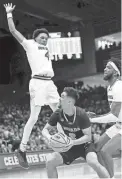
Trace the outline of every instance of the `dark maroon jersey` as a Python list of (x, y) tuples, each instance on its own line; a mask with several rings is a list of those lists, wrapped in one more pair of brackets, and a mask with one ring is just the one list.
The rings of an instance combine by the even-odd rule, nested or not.
[(82, 108), (78, 107), (76, 107), (75, 114), (73, 116), (69, 116), (65, 114), (64, 114), (62, 109), (59, 109), (57, 110), (52, 114), (48, 123), (52, 126), (56, 126), (58, 121), (60, 123), (66, 135), (67, 135), (73, 139), (77, 139), (83, 136), (84, 135), (82, 131), (82, 130), (90, 127), (91, 125), (90, 121), (86, 113)]

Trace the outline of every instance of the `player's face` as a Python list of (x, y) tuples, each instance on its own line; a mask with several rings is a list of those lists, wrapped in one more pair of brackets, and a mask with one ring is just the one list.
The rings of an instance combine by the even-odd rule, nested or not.
[(60, 100), (60, 104), (61, 108), (67, 108), (71, 102), (72, 103), (73, 103), (73, 99), (70, 98), (72, 97), (67, 96), (67, 93), (65, 92), (64, 91), (61, 95)]
[(106, 80), (106, 81), (111, 79), (111, 77), (112, 79), (115, 71), (109, 62), (108, 62), (104, 70), (104, 80)]
[(46, 33), (43, 33), (39, 34), (36, 38), (36, 42), (42, 45), (46, 46), (47, 44), (48, 38), (49, 38), (47, 34)]

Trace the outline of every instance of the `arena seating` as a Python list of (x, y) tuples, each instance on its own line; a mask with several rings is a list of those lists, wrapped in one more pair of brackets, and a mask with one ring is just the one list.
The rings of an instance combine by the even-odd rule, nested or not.
[[(28, 96), (24, 96), (22, 100), (17, 101), (13, 103), (12, 101), (0, 101), (0, 153), (8, 153), (16, 151), (18, 149), (22, 136), (24, 127), (26, 122), (29, 117), (30, 110), (29, 109), (29, 100)], [(100, 86), (98, 87), (91, 87), (83, 88), (83, 82), (81, 81), (77, 83), (68, 83), (66, 81), (62, 81), (55, 83), (58, 88), (59, 93), (62, 93), (61, 92), (65, 86), (70, 86), (74, 87), (78, 90), (80, 95), (80, 99), (78, 101), (77, 105), (83, 108), (87, 111), (91, 111), (96, 113), (97, 114), (105, 114), (109, 112), (109, 106), (107, 100), (106, 90), (105, 88)], [(49, 119), (49, 118), (52, 113), (51, 109), (47, 106), (44, 106), (41, 111), (38, 122), (35, 125), (33, 129), (27, 149), (33, 151), (41, 150), (45, 150), (49, 148), (47, 144), (47, 142), (43, 137), (41, 133), (42, 130), (44, 126)], [(96, 61), (98, 72), (103, 72), (104, 66), (106, 62), (106, 61), (110, 56), (120, 58), (121, 54), (121, 43), (116, 46), (114, 42), (114, 45), (103, 49), (100, 48), (96, 53)], [(93, 138), (94, 142), (98, 140), (100, 136), (108, 127), (112, 125), (113, 124), (93, 124), (92, 127)]]
[[(0, 151), (1, 153), (12, 152), (17, 150), (21, 139), (22, 137), (23, 129), (26, 122), (29, 117), (29, 112), (30, 114), (29, 107), (29, 102), (25, 104), (25, 100), (24, 100), (22, 105), (22, 101), (21, 100), (21, 104), (13, 103), (14, 104), (10, 103), (4, 101), (0, 103)], [(96, 113), (97, 114), (104, 114), (108, 112), (109, 112), (109, 107), (106, 99), (107, 99), (105, 91), (107, 91), (102, 87), (93, 87), (95, 88), (90, 87), (86, 89), (81, 87), (78, 82), (76, 88), (79, 90), (80, 98), (77, 105), (81, 107), (86, 109), (86, 111), (92, 111)], [(33, 151), (44, 150), (49, 148), (46, 144), (46, 142), (41, 133), (41, 131), (46, 123), (49, 119), (49, 118), (52, 113), (51, 109), (48, 106), (44, 106), (40, 114), (38, 122), (35, 125), (33, 129), (27, 149)], [(109, 125), (103, 124), (99, 125), (95, 123), (92, 127), (93, 138), (96, 142), (97, 141), (102, 133), (109, 127)]]

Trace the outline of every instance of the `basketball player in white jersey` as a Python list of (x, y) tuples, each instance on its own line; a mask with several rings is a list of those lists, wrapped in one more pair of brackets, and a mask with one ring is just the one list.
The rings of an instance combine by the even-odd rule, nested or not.
[(112, 179), (113, 177), (114, 179), (114, 166), (112, 156), (117, 150), (121, 150), (121, 142), (122, 128), (121, 130), (122, 124), (122, 81), (120, 80), (121, 70), (121, 61), (117, 59), (113, 58), (111, 58), (107, 64), (105, 69), (104, 72), (104, 80), (108, 81), (109, 85), (107, 90), (108, 96), (108, 101), (111, 109), (109, 114), (102, 116), (90, 119), (92, 123), (104, 123), (115, 122), (115, 125), (114, 125), (107, 130), (100, 138), (96, 145), (96, 150), (98, 151), (98, 155), (101, 163), (102, 164), (105, 166), (109, 173)]
[(24, 168), (28, 168), (28, 165), (26, 157), (26, 146), (30, 136), (33, 127), (36, 122), (37, 122), (39, 113), (40, 113), (41, 107), (45, 104), (49, 105), (54, 112), (57, 108), (57, 105), (59, 101), (59, 95), (56, 87), (51, 79), (54, 75), (54, 74), (51, 61), (49, 58), (49, 52), (47, 47), (46, 47), (49, 36), (49, 32), (45, 29), (38, 29), (34, 31), (33, 35), (33, 39), (29, 40), (26, 39), (21, 33), (16, 30), (13, 20), (12, 12), (15, 8), (16, 7), (11, 4), (6, 4), (4, 5), (7, 15), (9, 29), (12, 34), (23, 47), (26, 52), (27, 56), (32, 72), (32, 79), (31, 79), (29, 84), (30, 98), (30, 106), (31, 110), (30, 117), (27, 122), (24, 129), (23, 137), (21, 142), (19, 151), (17, 154), (19, 160), (19, 164)]

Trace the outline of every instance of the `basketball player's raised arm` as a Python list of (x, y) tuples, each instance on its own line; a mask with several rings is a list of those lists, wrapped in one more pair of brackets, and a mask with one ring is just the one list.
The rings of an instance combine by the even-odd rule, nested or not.
[(49, 132), (51, 129), (56, 127), (58, 121), (58, 117), (57, 112), (54, 112), (51, 116), (48, 122), (45, 126), (42, 131), (42, 135), (48, 139), (49, 141), (51, 137), (51, 136)]
[(12, 3), (10, 4), (9, 2), (8, 4), (4, 4), (5, 10), (6, 10), (8, 23), (9, 29), (11, 33), (16, 39), (19, 43), (22, 43), (25, 38), (20, 32), (16, 30), (15, 25), (13, 19), (12, 13), (15, 8), (15, 4), (13, 7)]
[(93, 123), (105, 123), (116, 122), (121, 119), (122, 122), (122, 83), (120, 82), (117, 87), (115, 92), (113, 96), (113, 101), (111, 105), (111, 109), (110, 113), (109, 113), (105, 115), (99, 116), (94, 118), (90, 118), (90, 121)]

